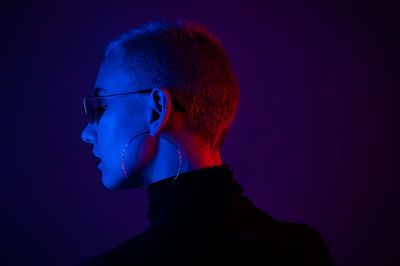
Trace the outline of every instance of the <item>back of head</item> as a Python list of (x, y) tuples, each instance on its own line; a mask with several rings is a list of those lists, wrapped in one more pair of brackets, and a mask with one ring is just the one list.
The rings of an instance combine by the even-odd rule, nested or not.
[(228, 128), (234, 118), (239, 100), (239, 86), (228, 56), (218, 39), (211, 33), (199, 24), (186, 20), (165, 20), (161, 21), (154, 21), (141, 25), (118, 37), (108, 45), (105, 54), (106, 58), (119, 54), (121, 69), (128, 74), (137, 89), (147, 89), (157, 87), (164, 87), (169, 91), (172, 98), (183, 106), (187, 110), (184, 114), (186, 125), (200, 136), (208, 140), (212, 151), (218, 151), (223, 144)]

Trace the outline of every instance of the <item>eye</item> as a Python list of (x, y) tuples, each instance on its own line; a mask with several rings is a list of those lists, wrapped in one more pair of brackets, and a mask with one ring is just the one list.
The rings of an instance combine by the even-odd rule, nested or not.
[(99, 120), (104, 112), (107, 106), (102, 106), (97, 108), (92, 112), (91, 119), (92, 122), (96, 122), (99, 121)]
[(104, 112), (106, 110), (104, 109), (108, 106), (103, 106), (98, 108), (94, 111), (97, 113), (98, 113), (99, 118)]

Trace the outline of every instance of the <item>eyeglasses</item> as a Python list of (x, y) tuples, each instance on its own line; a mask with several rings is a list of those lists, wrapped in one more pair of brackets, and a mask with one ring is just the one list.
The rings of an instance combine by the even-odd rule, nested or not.
[[(109, 95), (102, 96), (90, 97), (84, 96), (83, 99), (83, 104), (85, 112), (85, 114), (90, 123), (98, 122), (101, 116), (105, 110), (105, 106), (102, 102), (102, 98), (110, 97), (114, 96), (127, 95), (139, 93), (149, 93), (153, 90), (152, 89), (148, 89), (146, 90), (142, 90), (134, 92), (121, 93)], [(175, 101), (171, 98), (172, 104), (179, 112), (186, 112), (186, 109), (181, 105)]]

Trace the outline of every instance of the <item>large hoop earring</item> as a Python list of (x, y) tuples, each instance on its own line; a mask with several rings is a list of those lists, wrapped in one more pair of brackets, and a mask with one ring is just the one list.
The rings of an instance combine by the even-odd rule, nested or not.
[[(123, 151), (122, 158), (122, 167), (126, 178), (131, 181), (131, 185), (134, 186), (133, 182), (132, 181), (128, 176), (125, 169), (124, 162), (124, 157), (128, 146), (135, 138), (144, 134), (149, 134), (150, 132), (151, 131), (146, 131), (141, 133), (140, 133), (133, 137), (126, 145)], [(180, 160), (180, 163), (177, 175), (175, 177), (171, 183), (169, 184), (172, 184), (177, 178), (181, 172), (182, 166), (182, 155), (180, 150), (178, 146), (174, 141), (167, 137), (161, 135), (159, 136), (165, 139), (174, 145), (178, 151), (179, 156)], [(148, 190), (141, 188), (140, 188), (138, 188), (146, 191)]]

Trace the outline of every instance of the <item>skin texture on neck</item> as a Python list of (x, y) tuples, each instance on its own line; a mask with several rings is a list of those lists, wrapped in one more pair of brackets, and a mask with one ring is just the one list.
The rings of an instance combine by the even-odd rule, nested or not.
[[(206, 144), (206, 140), (198, 136), (191, 130), (186, 127), (184, 123), (184, 117), (182, 113), (176, 111), (172, 111), (172, 114), (161, 135), (169, 138), (177, 144), (182, 156), (182, 168), (180, 173), (183, 173), (198, 169), (221, 165), (222, 163), (219, 151), (211, 151)], [(158, 149), (153, 161), (145, 168), (142, 174), (145, 177), (142, 181), (145, 187), (147, 187), (151, 184), (169, 177), (175, 177), (178, 172), (180, 163), (180, 159), (178, 151), (174, 145), (160, 136), (158, 144)]]

